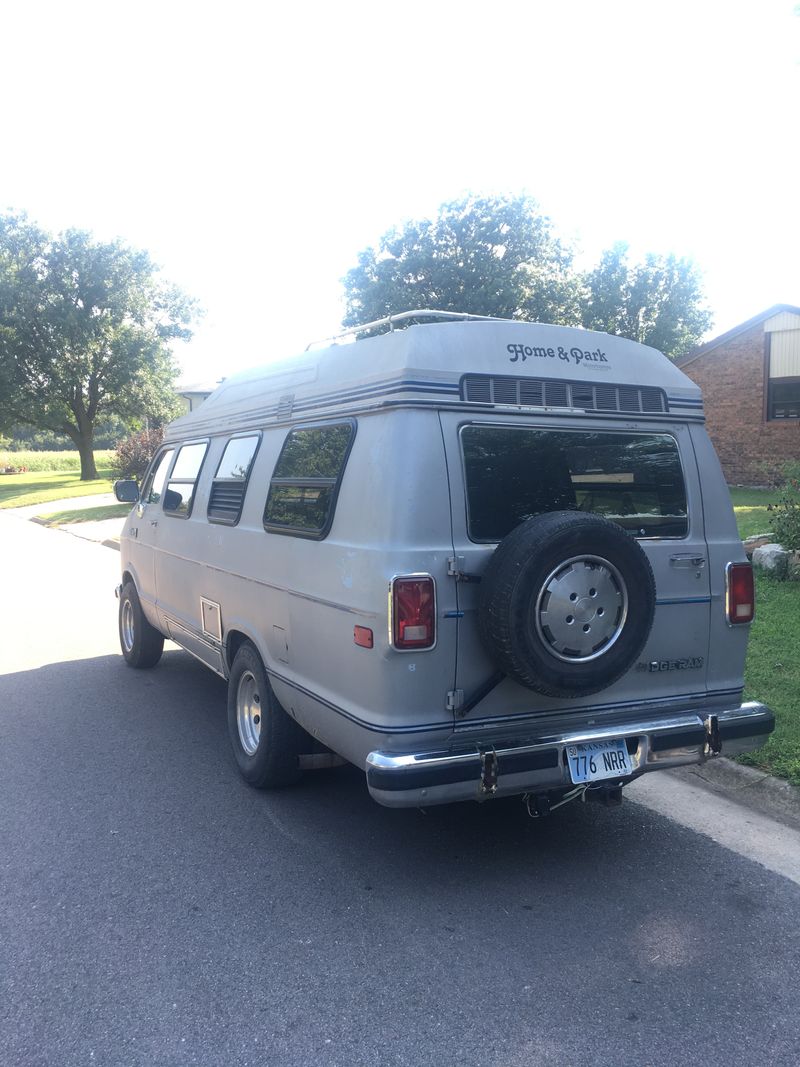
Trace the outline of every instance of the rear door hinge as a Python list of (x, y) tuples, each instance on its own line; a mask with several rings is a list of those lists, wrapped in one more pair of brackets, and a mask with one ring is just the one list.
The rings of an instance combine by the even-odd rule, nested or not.
[(466, 582), (477, 583), (481, 581), (481, 576), (467, 573), (463, 569), (465, 560), (463, 556), (454, 556), (447, 559), (447, 572), (448, 576), (455, 577), (457, 581)]
[(460, 689), (448, 691), (446, 698), (446, 709), (449, 711), (457, 711), (464, 705), (464, 690)]

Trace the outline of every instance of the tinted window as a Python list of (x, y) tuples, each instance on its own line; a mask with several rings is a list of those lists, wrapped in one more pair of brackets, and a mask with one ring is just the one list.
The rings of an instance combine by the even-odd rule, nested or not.
[(322, 538), (326, 535), (332, 521), (336, 497), (356, 425), (350, 422), (329, 426), (304, 428), (290, 431), (277, 462), (271, 482), (264, 514), (264, 526), (274, 532), (282, 532)]
[(174, 453), (174, 449), (169, 449), (161, 454), (145, 488), (142, 495), (142, 499), (144, 503), (154, 503), (160, 500), (163, 490), (164, 483), (169, 466)]
[(220, 479), (246, 479), (259, 442), (259, 435), (231, 439), (228, 443), (218, 466), (215, 478)]
[(211, 487), (207, 513), (209, 521), (233, 526), (240, 520), (250, 470), (260, 439), (260, 434), (244, 437), (232, 438), (226, 446)]
[(601, 514), (638, 536), (685, 537), (688, 531), (686, 494), (676, 441), (668, 435), (555, 431), (508, 427), (467, 426), (461, 432), (467, 491), (469, 536), (476, 541), (499, 541), (529, 516), (557, 510), (580, 510)]
[(191, 512), (196, 481), (208, 446), (207, 441), (185, 445), (180, 449), (166, 490), (163, 497), (163, 507), (166, 512), (186, 518)]
[(172, 474), (172, 479), (176, 479), (193, 481), (197, 478), (207, 446), (206, 442), (184, 445), (180, 450)]
[(293, 430), (287, 438), (275, 468), (273, 479), (282, 478), (321, 478), (336, 479), (341, 471), (352, 436), (352, 427), (349, 423), (332, 426)]
[(282, 485), (271, 487), (269, 497), (265, 521), (269, 523), (295, 527), (299, 529), (319, 532), (325, 527), (330, 510), (332, 495), (332, 487), (322, 487)]

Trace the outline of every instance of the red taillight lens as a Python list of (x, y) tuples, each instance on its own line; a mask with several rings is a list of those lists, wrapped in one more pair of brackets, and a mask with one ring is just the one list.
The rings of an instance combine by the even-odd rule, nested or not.
[(435, 642), (435, 588), (433, 578), (422, 577), (394, 578), (392, 585), (391, 601), (392, 609), (392, 638), (394, 647), (398, 649), (422, 649), (431, 648)]
[(730, 624), (748, 623), (753, 620), (755, 611), (755, 593), (752, 567), (750, 563), (732, 563), (728, 565), (727, 582), (727, 616)]

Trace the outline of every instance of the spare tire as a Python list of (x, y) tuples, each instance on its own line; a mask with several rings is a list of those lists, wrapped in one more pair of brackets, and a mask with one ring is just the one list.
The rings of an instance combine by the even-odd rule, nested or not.
[(655, 582), (648, 559), (636, 540), (616, 524), (597, 515), (573, 511), (562, 511), (534, 516), (515, 528), (497, 547), (482, 578), (478, 612), (481, 637), (490, 656), (502, 672), (528, 688), (548, 696), (571, 697), (596, 693), (619, 679), (637, 659), (651, 631), (655, 608)]

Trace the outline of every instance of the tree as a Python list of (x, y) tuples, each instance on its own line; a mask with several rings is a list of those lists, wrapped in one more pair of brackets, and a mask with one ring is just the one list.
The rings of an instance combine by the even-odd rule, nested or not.
[(84, 231), (69, 230), (54, 237), (30, 222), (24, 214), (0, 215), (0, 430), (23, 424), (69, 436), (80, 454), (82, 480), (98, 478), (92, 450), (96, 423), (115, 414), (133, 426), (145, 420), (158, 425), (176, 414), (176, 398), (172, 387), (176, 374), (169, 343), (175, 339), (189, 339), (196, 303), (162, 279), (147, 253), (130, 248), (118, 241), (103, 244)]
[(604, 252), (598, 265), (584, 276), (584, 296), (582, 302), (582, 321), (584, 326), (629, 338), (656, 348), (673, 359), (687, 351), (701, 338), (711, 324), (711, 314), (702, 304), (702, 287), (697, 269), (688, 259), (648, 254), (643, 262), (631, 264), (628, 259), (628, 245), (621, 242)]
[(361, 251), (357, 264), (343, 279), (347, 304), (345, 326), (361, 325), (404, 310), (433, 309), (560, 323), (580, 323), (579, 279), (572, 270), (572, 251), (553, 235), (550, 219), (541, 214), (535, 201), (525, 196), (508, 197), (468, 197), (442, 206), (434, 220), (412, 221), (381, 236), (378, 245)]
[(650, 344), (674, 359), (698, 341), (710, 324), (710, 315), (703, 305), (700, 278), (694, 265), (687, 259), (650, 254), (640, 263), (629, 263), (627, 245), (618, 243), (604, 253), (597, 267), (580, 275), (574, 269), (571, 249), (554, 234), (552, 225), (529, 196), (469, 198), (442, 205), (435, 219), (410, 222), (385, 234), (376, 245), (361, 252), (357, 264), (343, 279), (347, 304), (344, 326), (355, 326), (406, 310), (436, 309), (568, 325), (582, 325)]

